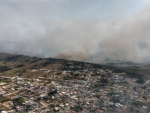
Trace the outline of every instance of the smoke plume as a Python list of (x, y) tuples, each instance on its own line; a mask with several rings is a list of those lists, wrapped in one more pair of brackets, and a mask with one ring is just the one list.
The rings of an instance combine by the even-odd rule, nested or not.
[[(145, 61), (150, 61), (150, 43), (149, 45), (150, 39), (150, 14), (139, 14), (131, 18), (125, 19), (111, 19), (104, 22), (102, 21), (91, 19), (76, 18), (60, 20), (58, 19), (40, 18), (34, 23), (26, 21), (22, 18), (18, 20), (11, 18), (13, 19), (9, 21), (17, 21), (17, 26), (0, 24), (0, 52), (10, 53), (15, 54), (27, 55), (41, 57), (50, 57), (67, 59), (72, 60), (85, 61), (97, 63), (103, 63), (106, 59), (117, 60), (127, 60), (144, 62)], [(15, 15), (18, 15), (16, 13), (12, 13)]]

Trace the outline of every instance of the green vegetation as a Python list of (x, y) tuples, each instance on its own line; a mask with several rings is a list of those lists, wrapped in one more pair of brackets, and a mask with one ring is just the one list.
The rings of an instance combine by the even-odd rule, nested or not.
[(24, 72), (25, 74), (26, 70), (24, 69), (22, 70), (18, 73), (18, 76), (22, 76)]
[(58, 101), (60, 99), (55, 98), (53, 99), (49, 99), (49, 103), (52, 103)]
[(107, 84), (108, 82), (108, 80), (104, 78), (103, 78), (99, 81), (102, 83)]
[(26, 65), (22, 64), (19, 64), (15, 67), (18, 68), (20, 68)]
[(5, 78), (1, 79), (0, 78), (0, 82), (9, 83), (11, 81), (9, 79)]
[(44, 62), (42, 65), (42, 66), (46, 66), (51, 63), (48, 61)]
[(0, 72), (4, 72), (10, 70), (10, 67), (6, 66), (0, 66)]
[(54, 90), (49, 92), (48, 94), (49, 96), (53, 95), (57, 93), (57, 89)]
[[(105, 78), (101, 78), (95, 85), (94, 83), (94, 88), (97, 88), (104, 87), (108, 85), (108, 80)], [(109, 85), (110, 85), (110, 84), (109, 83)]]
[(70, 108), (73, 110), (77, 112), (79, 112), (83, 111), (83, 108), (81, 106), (77, 105), (73, 107)]
[(145, 82), (145, 81), (142, 77), (139, 77), (138, 81), (137, 79), (137, 83), (142, 84), (146, 83)]
[(22, 105), (25, 101), (24, 98), (20, 97), (18, 98), (13, 100), (14, 104), (18, 105)]
[(139, 106), (144, 106), (145, 104), (145, 103), (138, 101), (134, 102), (132, 102), (132, 105)]
[(115, 111), (111, 109), (107, 109), (106, 112), (107, 113), (117, 113)]
[(97, 93), (94, 95), (94, 97), (99, 98), (101, 95)]
[(19, 57), (20, 59), (21, 55), (11, 55), (13, 56), (9, 56), (4, 59), (7, 61), (16, 61)]

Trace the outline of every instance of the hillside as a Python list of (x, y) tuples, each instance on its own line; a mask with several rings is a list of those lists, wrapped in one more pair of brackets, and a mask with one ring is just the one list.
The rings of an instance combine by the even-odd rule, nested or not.
[(75, 68), (71, 69), (72, 70), (76, 70), (74, 71), (81, 70), (89, 68), (101, 68), (106, 69), (106, 68), (110, 69), (114, 69), (116, 71), (129, 73), (132, 77), (133, 74), (135, 77), (138, 76), (144, 76), (144, 74), (140, 73), (139, 73), (138, 69), (134, 71), (135, 70), (131, 71), (132, 68), (124, 67), (123, 69), (122, 67), (118, 68), (110, 66), (103, 65), (90, 63), (85, 62), (71, 61), (61, 59), (47, 58), (40, 58), (27, 56), (19, 55), (9, 54), (1, 53), (0, 56), (0, 74), (6, 76), (14, 76), (31, 77), (38, 77), (47, 76), (55, 73), (51, 72), (52, 73), (42, 73), (35, 71), (37, 70), (41, 70), (45, 69), (61, 71), (64, 70), (70, 70), (70, 68), (68, 67), (71, 66), (75, 66), (73, 67)]
[(143, 75), (148, 78), (150, 78), (150, 62), (140, 63), (128, 61), (123, 61), (119, 60), (117, 61), (110, 61), (110, 63), (106, 63), (106, 65), (117, 68), (124, 71), (131, 73), (135, 73), (138, 74)]
[[(47, 70), (45, 69), (61, 71), (62, 70), (68, 70), (68, 66), (76, 66), (76, 68), (73, 69), (76, 70), (81, 69), (77, 67), (87, 68), (98, 67), (105, 67), (105, 66), (94, 64), (82, 62), (73, 61), (69, 61), (61, 59), (45, 58), (30, 57), (28, 56), (16, 55), (6, 54), (2, 53), (1, 55), (0, 53), (0, 69), (1, 75), (14, 76), (19, 76), (17, 75), (24, 77), (32, 77), (30, 78), (37, 76), (35, 77), (39, 77), (44, 76), (44, 74), (39, 72), (35, 74), (32, 74), (38, 70)], [(53, 73), (49, 73), (49, 75), (51, 74)]]

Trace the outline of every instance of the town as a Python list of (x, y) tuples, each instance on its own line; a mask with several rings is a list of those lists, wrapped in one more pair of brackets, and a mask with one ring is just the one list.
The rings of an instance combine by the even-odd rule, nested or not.
[[(27, 113), (25, 112), (32, 113), (51, 113), (55, 112), (64, 113), (121, 113), (119, 112), (128, 113), (150, 113), (150, 80), (146, 79), (138, 78), (131, 76), (124, 72), (117, 72), (113, 69), (96, 67), (90, 68), (86, 68), (81, 65), (66, 65), (66, 67), (61, 70), (54, 70), (46, 68), (42, 68), (29, 70), (32, 74), (41, 73), (49, 75), (47, 76), (42, 76), (33, 78), (29, 78), (18, 76), (0, 76), (0, 107), (1, 113)], [(47, 74), (52, 72), (54, 74)]]

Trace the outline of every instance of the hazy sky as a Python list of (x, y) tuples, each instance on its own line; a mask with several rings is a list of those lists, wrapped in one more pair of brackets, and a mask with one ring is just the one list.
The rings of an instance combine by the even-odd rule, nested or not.
[(67, 59), (85, 61), (100, 63), (101, 62), (108, 58), (116, 60), (121, 59), (125, 59), (143, 61), (150, 61), (150, 54), (149, 52), (150, 48), (149, 44), (150, 40), (150, 0), (0, 0), (0, 52), (14, 53), (34, 56), (63, 58)]

